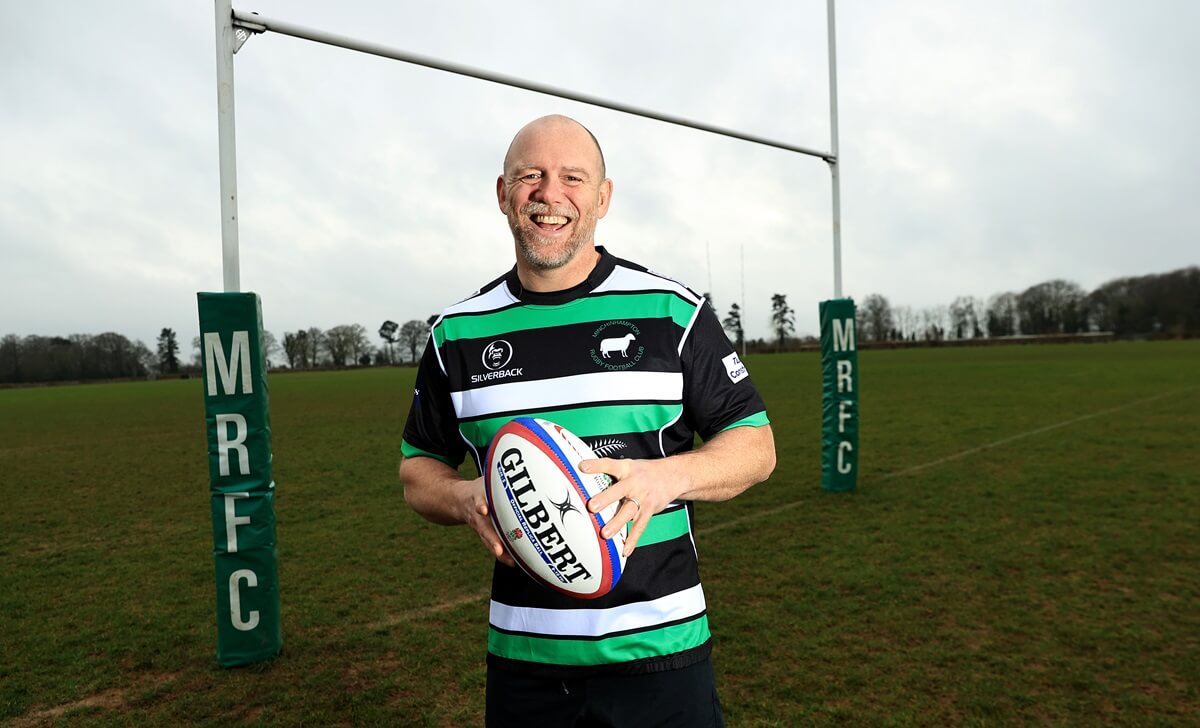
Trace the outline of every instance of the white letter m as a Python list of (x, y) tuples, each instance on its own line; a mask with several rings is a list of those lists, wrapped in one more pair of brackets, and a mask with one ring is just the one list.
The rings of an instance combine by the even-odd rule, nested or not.
[(207, 396), (214, 396), (218, 395), (216, 378), (219, 371), (223, 392), (227, 395), (236, 393), (235, 372), (240, 372), (242, 391), (246, 394), (252, 393), (252, 385), (250, 361), (250, 351), (248, 331), (237, 331), (232, 333), (230, 357), (226, 359), (219, 332), (208, 332), (203, 334), (207, 377)]
[(852, 318), (842, 320), (836, 319), (832, 320), (833, 330), (833, 337), (834, 351), (851, 351), (855, 350), (855, 320)]

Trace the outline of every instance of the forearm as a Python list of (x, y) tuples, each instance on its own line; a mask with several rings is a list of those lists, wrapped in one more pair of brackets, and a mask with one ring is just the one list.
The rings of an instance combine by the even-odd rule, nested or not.
[(438, 460), (428, 457), (414, 457), (403, 460), (399, 469), (405, 500), (413, 510), (431, 522), (443, 525), (451, 525), (467, 523), (467, 516), (464, 510), (465, 504), (469, 503), (474, 481), (463, 478), (457, 470)]
[(669, 463), (676, 469), (683, 490), (677, 495), (678, 500), (719, 501), (733, 498), (754, 485), (767, 479), (775, 467), (776, 460), (773, 436), (770, 425), (758, 427), (745, 426), (723, 431), (696, 450), (665, 459), (664, 464)]

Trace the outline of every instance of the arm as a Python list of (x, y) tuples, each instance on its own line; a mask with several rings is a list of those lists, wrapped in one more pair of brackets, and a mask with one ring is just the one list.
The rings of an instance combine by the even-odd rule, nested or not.
[(489, 517), (482, 476), (472, 480), (464, 479), (455, 469), (440, 461), (429, 457), (412, 457), (403, 460), (399, 469), (405, 500), (413, 510), (429, 521), (442, 525), (468, 524), (476, 532), (485, 547), (495, 558), (509, 566), (516, 565), (505, 550)]
[(590, 473), (602, 472), (612, 476), (616, 482), (589, 501), (589, 510), (597, 512), (622, 499), (627, 499), (602, 531), (606, 539), (632, 521), (625, 545), (626, 557), (633, 552), (651, 517), (675, 500), (721, 501), (732, 498), (769, 476), (775, 467), (775, 451), (772, 431), (769, 425), (758, 427), (738, 427), (721, 432), (696, 450), (661, 459), (645, 460), (605, 458), (581, 462), (580, 469)]

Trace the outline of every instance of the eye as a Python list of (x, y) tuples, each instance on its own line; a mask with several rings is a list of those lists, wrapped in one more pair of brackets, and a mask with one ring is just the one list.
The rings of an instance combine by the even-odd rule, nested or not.
[(574, 185), (582, 184), (584, 181), (581, 177), (573, 175), (568, 175), (564, 177), (564, 180), (567, 184)]
[(530, 183), (539, 181), (542, 176), (540, 172), (529, 172), (519, 177), (518, 179), (524, 182)]

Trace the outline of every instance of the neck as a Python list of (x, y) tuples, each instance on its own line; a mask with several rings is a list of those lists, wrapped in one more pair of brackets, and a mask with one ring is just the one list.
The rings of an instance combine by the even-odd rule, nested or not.
[(583, 282), (596, 266), (600, 256), (594, 245), (590, 244), (581, 248), (571, 261), (556, 269), (544, 270), (531, 266), (518, 251), (516, 260), (517, 274), (523, 288), (527, 290), (540, 293), (566, 290)]

